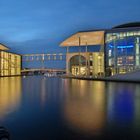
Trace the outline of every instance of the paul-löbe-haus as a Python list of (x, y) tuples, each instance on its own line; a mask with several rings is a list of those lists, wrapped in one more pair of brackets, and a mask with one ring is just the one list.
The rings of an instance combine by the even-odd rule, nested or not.
[(120, 25), (113, 28), (109, 30), (86, 31), (82, 31), (75, 34), (70, 37), (61, 43), (60, 46), (65, 47), (67, 47), (66, 68), (67, 72), (67, 74), (75, 76), (87, 76), (98, 77), (111, 76), (117, 74), (122, 74), (134, 71), (138, 69), (140, 69), (140, 22), (136, 22), (138, 23), (132, 23)]
[(21, 56), (16, 54), (14, 54), (10, 52), (7, 51), (9, 50), (5, 45), (1, 44), (0, 45), (0, 76), (11, 76), (20, 75), (21, 73)]

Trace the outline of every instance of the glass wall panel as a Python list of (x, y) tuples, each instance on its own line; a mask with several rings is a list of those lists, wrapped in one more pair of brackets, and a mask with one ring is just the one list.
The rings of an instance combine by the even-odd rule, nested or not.
[(104, 75), (104, 53), (100, 52), (101, 53), (97, 52), (91, 53), (92, 52), (88, 53), (84, 56), (80, 55), (75, 55), (70, 58), (69, 63), (69, 70), (72, 75), (77, 76), (84, 76), (99, 77), (103, 77)]
[(20, 75), (21, 71), (21, 57), (22, 56), (18, 55), (15, 54), (2, 51), (0, 51), (0, 76), (7, 76), (16, 75)]
[(125, 32), (119, 32), (107, 33), (106, 36), (106, 51), (105, 49), (106, 57), (106, 75), (109, 76), (116, 74), (125, 73), (133, 71), (137, 69), (140, 69), (140, 31), (127, 31)]
[(70, 70), (71, 74), (76, 76), (81, 75), (85, 75), (86, 73), (86, 58), (84, 56), (78, 55), (73, 56), (70, 60)]

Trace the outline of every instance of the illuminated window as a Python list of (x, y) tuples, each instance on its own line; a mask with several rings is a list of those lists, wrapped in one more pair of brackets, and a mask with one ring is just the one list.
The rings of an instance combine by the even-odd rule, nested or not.
[(90, 59), (92, 62), (93, 58), (92, 53), (90, 56)]
[(138, 31), (138, 35), (140, 35), (140, 31)]
[(133, 56), (129, 56), (127, 57), (126, 58), (126, 63), (132, 65), (134, 61), (134, 57)]
[(111, 59), (109, 59), (109, 66), (112, 66), (113, 64), (113, 60)]
[(21, 57), (18, 55), (17, 55), (10, 53), (1, 51), (0, 54), (1, 57), (0, 62), (0, 76), (5, 76), (16, 75), (20, 75), (21, 69)]
[(112, 55), (112, 50), (109, 50), (109, 54), (108, 54), (110, 58)]
[(123, 58), (122, 57), (118, 57), (117, 60), (117, 65), (122, 65), (123, 63)]

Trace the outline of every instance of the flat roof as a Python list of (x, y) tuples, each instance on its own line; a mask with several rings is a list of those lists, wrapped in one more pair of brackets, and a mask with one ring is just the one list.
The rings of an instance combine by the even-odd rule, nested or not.
[(9, 48), (4, 45), (0, 43), (0, 50), (9, 50)]
[(104, 43), (104, 35), (105, 31), (101, 30), (99, 31), (82, 31), (75, 34), (71, 36), (65, 40), (60, 44), (61, 47), (76, 46), (88, 46), (99, 45), (103, 45)]

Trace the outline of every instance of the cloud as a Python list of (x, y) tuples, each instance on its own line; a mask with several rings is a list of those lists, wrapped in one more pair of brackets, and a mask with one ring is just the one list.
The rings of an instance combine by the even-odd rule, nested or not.
[(60, 1), (52, 0), (9, 0), (0, 0), (0, 18), (1, 16), (0, 25), (0, 41), (9, 45), (12, 49), (21, 53), (27, 52), (29, 53), (50, 50), (50, 51), (54, 50), (59, 51), (59, 43), (72, 34), (78, 31), (83, 30), (89, 30), (106, 28), (110, 28), (115, 25), (131, 21), (136, 21), (140, 20), (139, 13), (139, 7), (140, 1), (138, 0), (129, 1), (123, 0), (112, 1), (112, 0), (81, 0), (58, 0)]

